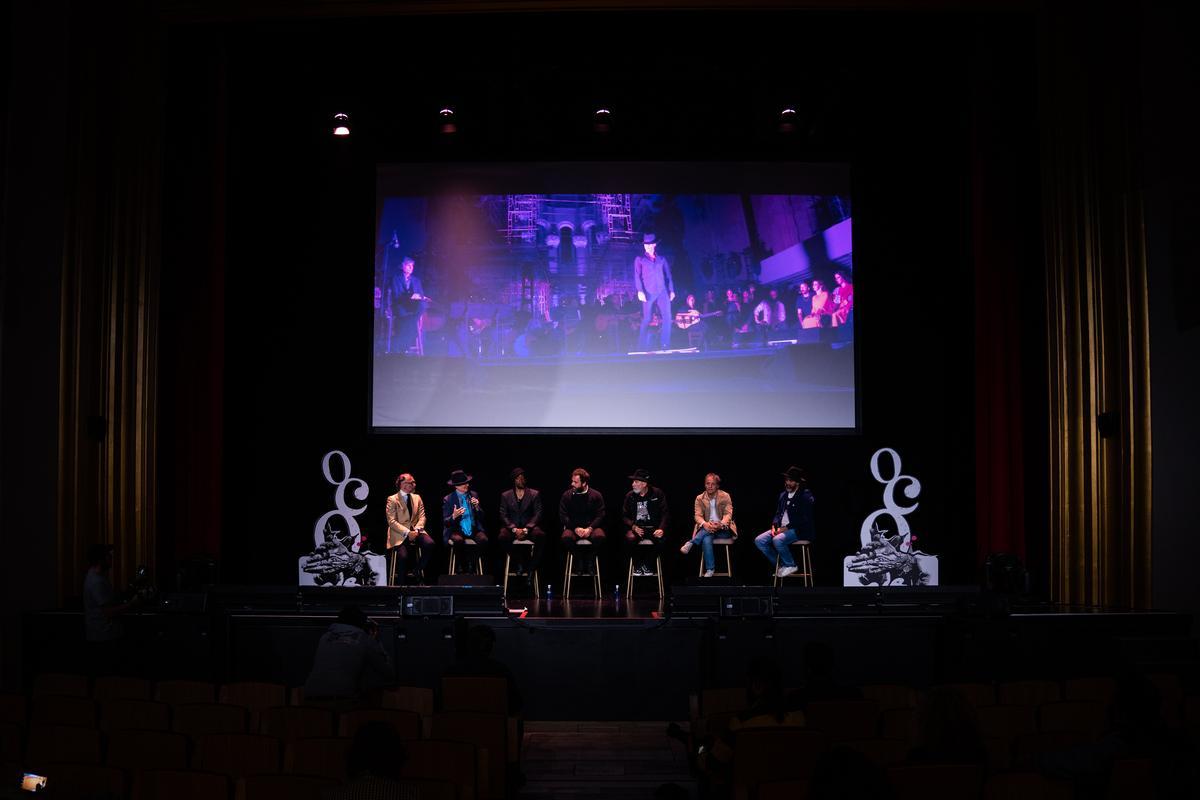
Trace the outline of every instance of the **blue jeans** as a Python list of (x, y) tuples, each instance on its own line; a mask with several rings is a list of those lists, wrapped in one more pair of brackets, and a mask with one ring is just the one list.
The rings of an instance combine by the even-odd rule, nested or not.
[(719, 535), (722, 538), (732, 538), (732, 531), (728, 530), (724, 530), (720, 531), (716, 534), (711, 533), (703, 528), (699, 528), (691, 540), (693, 546), (700, 545), (702, 549), (704, 565), (706, 570), (715, 570), (715, 557), (714, 552), (713, 539)]
[(798, 540), (798, 536), (794, 529), (788, 529), (776, 535), (769, 530), (762, 533), (755, 538), (755, 545), (774, 567), (777, 554), (782, 567), (796, 567), (789, 545)]

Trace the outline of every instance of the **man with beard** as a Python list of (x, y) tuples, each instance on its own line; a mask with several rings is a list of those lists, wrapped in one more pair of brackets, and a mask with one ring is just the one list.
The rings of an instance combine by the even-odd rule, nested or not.
[[(578, 546), (581, 541), (590, 542), (593, 554), (598, 556), (598, 550), (604, 543), (606, 535), (601, 527), (605, 514), (605, 505), (601, 493), (589, 487), (590, 475), (586, 469), (578, 468), (571, 472), (571, 486), (561, 497), (559, 507), (559, 516), (563, 529), (561, 537), (564, 547), (577, 556), (580, 552)], [(584, 563), (584, 570), (594, 569), (594, 562)]]

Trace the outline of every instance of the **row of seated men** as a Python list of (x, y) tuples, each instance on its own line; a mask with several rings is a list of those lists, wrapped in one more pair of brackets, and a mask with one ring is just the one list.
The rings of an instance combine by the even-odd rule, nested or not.
[[(427, 512), (412, 473), (401, 473), (395, 480), (397, 492), (386, 499), (390, 583), (407, 577), (421, 580), (436, 545), (426, 528)], [(649, 565), (663, 554), (671, 524), (664, 490), (651, 484), (651, 473), (640, 468), (630, 475), (631, 486), (622, 503), (625, 558), (632, 559), (635, 575), (652, 574)], [(503, 555), (513, 557), (517, 574), (528, 574), (540, 568), (547, 538), (543, 527), (543, 501), (539, 491), (527, 485), (525, 471), (518, 467), (510, 475), (513, 488), (503, 492), (499, 500), (501, 527), (496, 537)], [(794, 542), (809, 543), (815, 538), (812, 511), (814, 500), (803, 470), (792, 465), (782, 474), (785, 489), (780, 493), (770, 528), (755, 538), (755, 545), (770, 564), (780, 578), (798, 571), (790, 546)], [(443, 544), (457, 552), (456, 565), (462, 572), (472, 569), (471, 560), (485, 556), (491, 539), (484, 528), (480, 497), (470, 486), (473, 476), (456, 469), (446, 482), (454, 489), (442, 498)], [(589, 486), (590, 474), (579, 467), (571, 472), (571, 485), (559, 499), (560, 538), (565, 549), (575, 554), (585, 550), (595, 555), (608, 538), (602, 527), (606, 512), (603, 495)], [(710, 472), (705, 478), (705, 489), (695, 499), (691, 535), (679, 549), (684, 555), (697, 545), (702, 550), (706, 577), (712, 577), (715, 569), (714, 538), (737, 538), (731, 495), (720, 489), (720, 476)], [(584, 571), (591, 568), (591, 559), (581, 559)]]

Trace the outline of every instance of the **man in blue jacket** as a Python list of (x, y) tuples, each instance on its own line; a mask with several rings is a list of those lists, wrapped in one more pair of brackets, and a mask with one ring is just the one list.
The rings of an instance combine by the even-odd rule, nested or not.
[(457, 567), (462, 571), (467, 571), (473, 565), (465, 554), (475, 552), (478, 558), (483, 558), (488, 539), (482, 524), (483, 518), (478, 493), (470, 488), (470, 483), (474, 478), (461, 470), (454, 470), (447, 483), (455, 489), (443, 498), (443, 542), (451, 547), (461, 547), (467, 539), (474, 541), (478, 548), (465, 548), (458, 551)]
[(801, 468), (792, 465), (783, 474), (786, 489), (779, 495), (771, 529), (762, 533), (755, 538), (755, 545), (773, 567), (778, 554), (780, 566), (776, 575), (784, 577), (798, 571), (789, 546), (794, 542), (812, 543), (815, 533), (812, 510), (815, 500), (807, 485), (806, 475)]

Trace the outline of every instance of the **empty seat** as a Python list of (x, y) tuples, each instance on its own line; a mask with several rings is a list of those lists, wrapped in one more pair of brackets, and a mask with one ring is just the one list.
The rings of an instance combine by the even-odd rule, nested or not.
[(101, 739), (100, 732), (93, 728), (51, 725), (34, 725), (28, 730), (27, 763), (37, 770), (48, 764), (59, 762), (98, 764), (101, 760)]
[(804, 710), (806, 727), (825, 732), (830, 738), (830, 742), (838, 742), (876, 738), (878, 710), (875, 700), (838, 700), (836, 701), (820, 701), (808, 703)]
[(883, 738), (899, 742), (912, 743), (915, 737), (914, 723), (915, 709), (911, 708), (892, 708), (881, 712), (879, 720), (879, 735)]
[(207, 734), (196, 739), (192, 765), (194, 769), (227, 775), (233, 778), (259, 774), (274, 774), (280, 772), (281, 752), (280, 741), (274, 737), (254, 734)]
[(984, 800), (1071, 800), (1074, 796), (1074, 788), (1070, 782), (1050, 779), (1034, 772), (1013, 772), (1015, 773), (995, 774), (988, 778), (984, 785)]
[(182, 770), (188, 768), (188, 739), (181, 734), (162, 731), (131, 731), (114, 731), (109, 737), (105, 764), (129, 770), (147, 769)]
[(1044, 704), (1038, 707), (1039, 729), (1044, 732), (1065, 731), (1074, 731), (1082, 733), (1093, 739), (1098, 738), (1107, 726), (1108, 716), (1107, 706), (1099, 702), (1061, 702)]
[(434, 715), (432, 725), (432, 738), (447, 741), (468, 742), (487, 754), (486, 762), (479, 765), (487, 771), (486, 780), (490, 790), (489, 797), (503, 797), (506, 784), (508, 747), (507, 742), (507, 718), (506, 714), (460, 711), (444, 711)]
[(851, 749), (866, 756), (870, 761), (880, 767), (885, 768), (903, 763), (907, 755), (907, 747), (893, 740), (873, 738), (873, 739), (850, 741), (844, 742), (841, 746)]
[(982, 740), (988, 759), (988, 768), (992, 771), (1001, 771), (1009, 769), (1012, 765), (1013, 748), (1011, 739), (1007, 737), (998, 737), (984, 735)]
[(986, 736), (1002, 738), (1010, 742), (1018, 736), (1031, 734), (1037, 731), (1036, 717), (1034, 708), (1030, 706), (988, 706), (976, 709), (981, 733)]
[(0, 763), (7, 764), (17, 764), (23, 759), (25, 752), (25, 730), (23, 725), (13, 722), (0, 722)]
[(120, 768), (91, 764), (59, 763), (51, 765), (47, 768), (47, 774), (52, 782), (46, 787), (53, 797), (69, 800), (94, 800), (99, 797), (122, 798), (126, 793), (126, 772)]
[(241, 706), (212, 703), (198, 703), (178, 706), (174, 710), (172, 720), (172, 729), (193, 738), (208, 734), (223, 733), (244, 733), (247, 729), (248, 710)]
[(97, 723), (97, 708), (95, 702), (85, 697), (52, 695), (34, 696), (32, 705), (31, 724), (60, 725), (87, 727), (95, 727)]
[(750, 728), (737, 731), (734, 736), (732, 767), (732, 784), (735, 797), (753, 797), (758, 786), (765, 783), (806, 779), (811, 775), (813, 767), (829, 749), (829, 740), (823, 733), (804, 728)]
[(190, 680), (166, 680), (156, 682), (154, 689), (154, 699), (176, 706), (185, 704), (206, 703), (214, 703), (216, 699), (216, 685), (210, 682)]
[(347, 754), (352, 743), (350, 738), (319, 738), (317, 739), (299, 739), (286, 743), (283, 766), (283, 773), (288, 774), (327, 777), (338, 781), (345, 780)]
[(191, 771), (154, 769), (136, 773), (134, 780), (133, 800), (230, 800), (230, 780), (224, 775)]
[(1116, 683), (1114, 679), (1109, 677), (1068, 678), (1064, 683), (1063, 700), (1070, 702), (1098, 702), (1107, 704), (1111, 699), (1114, 692)]
[(132, 729), (149, 730), (169, 730), (170, 708), (167, 704), (149, 700), (115, 699), (104, 702), (101, 709), (101, 729), (107, 732)]
[(334, 735), (334, 713), (326, 709), (298, 706), (283, 706), (263, 710), (260, 715), (259, 733), (285, 740), (305, 738), (327, 738)]
[(508, 713), (508, 681), (502, 677), (453, 676), (443, 678), (441, 682), (442, 692), (442, 709), (446, 711), (469, 711), (499, 713), (504, 714)]
[(86, 676), (82, 675), (58, 673), (47, 673), (34, 676), (33, 695), (49, 694), (82, 697), (88, 697), (90, 693), (90, 679)]
[(24, 726), (28, 721), (28, 703), (26, 697), (20, 694), (1, 693), (0, 698), (0, 723), (13, 723)]
[(911, 765), (892, 767), (887, 770), (887, 776), (895, 792), (894, 797), (898, 800), (959, 800), (978, 797), (982, 791), (983, 771), (979, 766), (957, 765)]
[(872, 684), (861, 687), (861, 693), (864, 699), (874, 700), (881, 712), (893, 708), (907, 708), (916, 706), (916, 692), (912, 687), (895, 684)]
[(1016, 738), (1013, 744), (1014, 762), (1019, 766), (1027, 764), (1031, 756), (1043, 753), (1055, 752), (1069, 749), (1087, 741), (1088, 737), (1082, 733), (1070, 731), (1057, 731), (1029, 734)]
[(976, 707), (991, 706), (997, 704), (995, 688), (991, 684), (975, 683), (954, 683), (950, 684), (943, 684), (935, 688), (950, 689), (962, 694), (970, 704)]
[(734, 687), (732, 688), (715, 688), (703, 689), (700, 694), (699, 712), (702, 717), (720, 713), (741, 711), (747, 708), (748, 702), (746, 689), (742, 687)]
[(122, 676), (104, 676), (96, 678), (92, 690), (93, 698), (101, 702), (117, 699), (152, 700), (152, 684), (148, 679)]
[(476, 800), (479, 777), (477, 773), (478, 756), (476, 747), (470, 743), (435, 740), (420, 740), (407, 743), (408, 757), (402, 771), (403, 777), (413, 779), (451, 782), (456, 786), (458, 800)]
[(276, 774), (272, 775), (262, 774), (238, 778), (235, 784), (234, 800), (321, 800), (325, 793), (337, 786), (338, 782), (333, 779), (313, 776)]
[(1027, 680), (1001, 683), (998, 688), (997, 701), (999, 705), (1014, 705), (1035, 706), (1045, 703), (1061, 701), (1061, 692), (1058, 682), (1046, 680)]
[(795, 780), (778, 781), (759, 784), (757, 792), (757, 800), (796, 800), (807, 795), (809, 784), (808, 780), (799, 779)]
[(220, 686), (218, 694), (218, 701), (223, 704), (240, 705), (250, 711), (250, 728), (257, 728), (259, 712), (267, 708), (287, 705), (287, 688), (281, 684), (261, 682), (236, 682)]

